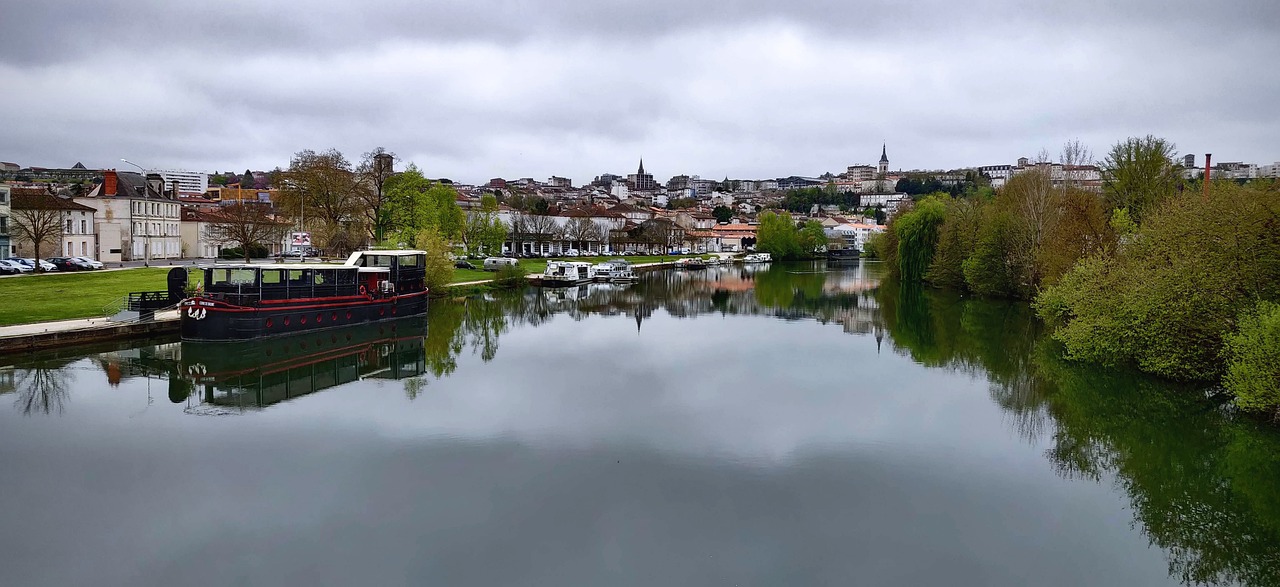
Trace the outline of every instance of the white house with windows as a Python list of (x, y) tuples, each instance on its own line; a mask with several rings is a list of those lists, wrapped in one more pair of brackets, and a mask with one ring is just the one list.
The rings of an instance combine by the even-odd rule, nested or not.
[(885, 232), (885, 226), (872, 224), (850, 223), (837, 225), (829, 229), (829, 236), (834, 236), (842, 238), (846, 244), (860, 250), (865, 250), (865, 244), (872, 233)]
[(105, 262), (117, 262), (127, 260), (173, 259), (184, 257), (181, 235), (181, 205), (172, 191), (166, 191), (163, 178), (155, 174), (144, 179), (140, 174), (107, 170), (102, 184), (94, 188), (86, 198), (76, 198), (78, 202), (97, 209), (94, 220), (99, 238), (97, 258)]

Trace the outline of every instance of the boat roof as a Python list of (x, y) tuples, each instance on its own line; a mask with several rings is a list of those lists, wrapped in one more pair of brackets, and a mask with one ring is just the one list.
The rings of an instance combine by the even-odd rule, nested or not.
[(419, 255), (425, 255), (427, 252), (420, 250), (396, 249), (370, 249), (370, 250), (353, 251), (353, 255), (358, 254), (365, 254), (388, 255), (396, 256)]
[(342, 264), (325, 263), (219, 263), (208, 265), (197, 265), (197, 268), (204, 269), (218, 269), (222, 268), (235, 269), (353, 269), (354, 267)]

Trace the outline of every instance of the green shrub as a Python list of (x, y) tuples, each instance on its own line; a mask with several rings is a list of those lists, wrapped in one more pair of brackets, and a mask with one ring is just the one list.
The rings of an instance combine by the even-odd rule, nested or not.
[(1274, 416), (1280, 416), (1280, 305), (1264, 301), (1258, 304), (1254, 310), (1246, 312), (1240, 317), (1238, 330), (1226, 337), (1225, 354), (1227, 361), (1224, 385), (1235, 397), (1236, 404), (1245, 410), (1270, 413)]
[(518, 265), (507, 265), (502, 267), (495, 273), (494, 284), (499, 287), (508, 288), (513, 288), (525, 285), (527, 281), (527, 272), (524, 268)]

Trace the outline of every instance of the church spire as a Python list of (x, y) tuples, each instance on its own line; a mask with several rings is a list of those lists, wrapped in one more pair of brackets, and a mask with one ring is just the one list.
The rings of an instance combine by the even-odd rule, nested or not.
[(887, 152), (887, 143), (882, 144), (882, 155), (880, 159), (880, 163), (888, 163)]
[(640, 175), (644, 175), (643, 158), (641, 157), (640, 159), (639, 166), (637, 174)]

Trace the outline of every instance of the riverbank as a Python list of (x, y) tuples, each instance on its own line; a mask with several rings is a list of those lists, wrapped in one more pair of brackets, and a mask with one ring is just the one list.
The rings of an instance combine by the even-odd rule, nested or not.
[[(158, 313), (154, 320), (142, 322), (112, 322), (107, 317), (118, 309), (114, 307), (130, 291), (157, 291), (170, 268), (140, 268), (97, 273), (50, 274), (0, 282), (0, 299), (28, 300), (22, 303), (0, 305), (0, 352), (25, 352), (60, 347), (177, 333), (179, 325), (177, 312)], [(453, 281), (434, 297), (454, 297), (471, 295), (502, 287), (494, 283), (496, 272), (455, 270)], [(630, 257), (637, 272), (672, 268), (677, 257)], [(541, 274), (548, 260), (523, 260), (520, 266), (533, 275)], [(29, 316), (39, 316), (45, 319), (29, 320)], [(579, 258), (593, 262), (602, 258)]]
[[(113, 314), (120, 302), (130, 291), (160, 291), (166, 288), (166, 276), (171, 267), (151, 267), (147, 268), (130, 268), (96, 272), (56, 273), (22, 276), (0, 280), (0, 326), (8, 326), (104, 317)], [(478, 287), (494, 279), (494, 273), (481, 270), (455, 269), (449, 287)], [(531, 275), (541, 274), (545, 269), (548, 259), (521, 259), (520, 266)], [(637, 256), (624, 258), (635, 264), (644, 264), (673, 260), (684, 256)], [(582, 257), (574, 259), (596, 263), (620, 257)]]

